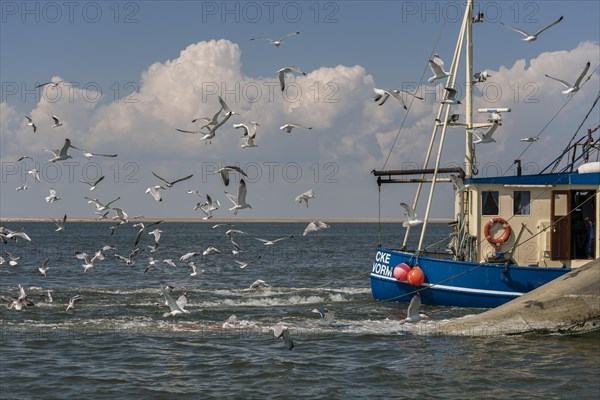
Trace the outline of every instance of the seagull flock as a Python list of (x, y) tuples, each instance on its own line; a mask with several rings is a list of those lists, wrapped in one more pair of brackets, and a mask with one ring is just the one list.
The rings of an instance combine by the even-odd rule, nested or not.
[[(109, 201), (83, 195), (98, 220), (111, 221), (106, 241), (115, 235), (131, 235), (131, 248), (116, 249), (113, 245), (106, 245), (90, 250), (73, 252), (72, 256), (80, 262), (82, 273), (93, 274), (105, 260), (112, 258), (129, 269), (139, 265), (144, 273), (150, 275), (155, 269), (164, 268), (187, 269), (192, 279), (204, 273), (204, 264), (208, 258), (219, 257), (229, 252), (233, 255), (232, 265), (241, 269), (258, 271), (263, 258), (260, 254), (250, 258), (244, 257), (247, 246), (239, 237), (250, 233), (232, 228), (223, 232), (231, 246), (228, 250), (211, 245), (203, 249), (188, 251), (176, 258), (159, 257), (162, 248), (161, 239), (170, 232), (162, 227), (163, 220), (149, 221), (135, 221), (143, 217), (132, 217), (122, 208), (117, 206), (120, 195)], [(201, 140), (209, 144), (214, 140), (218, 140), (218, 132), (238, 113), (230, 108), (223, 98), (217, 96), (218, 104), (211, 116), (193, 118), (193, 129), (174, 128), (179, 132), (200, 135)], [(251, 210), (245, 171), (236, 165), (224, 165), (217, 172), (225, 188), (230, 187), (232, 175), (236, 176), (237, 192), (231, 193), (224, 191), (224, 195), (231, 203), (229, 210), (234, 216), (243, 210)], [(157, 202), (168, 202), (168, 192), (179, 190), (194, 176), (190, 173), (174, 177), (167, 176), (157, 171), (150, 171), (155, 180), (144, 192)], [(55, 149), (42, 149), (52, 154), (48, 162), (58, 164), (77, 157), (79, 153), (88, 160), (94, 157), (115, 158), (119, 155), (87, 151), (86, 147), (65, 138), (62, 144)], [(183, 294), (175, 301), (172, 287), (161, 285), (156, 292), (165, 300), (159, 303), (170, 310), (162, 313), (162, 317), (184, 317), (189, 313), (187, 295)], [(203, 220), (210, 220), (221, 207), (221, 202), (213, 195), (189, 188), (187, 193), (196, 197), (194, 209), (203, 212)], [(257, 129), (262, 125), (255, 121), (233, 123), (233, 129), (239, 129), (242, 134), (242, 148), (257, 148)], [(35, 305), (25, 292), (23, 286), (19, 284), (19, 293), (7, 300), (7, 308), (22, 311)], [(0, 226), (0, 238), (9, 250), (12, 242), (20, 241), (31, 242), (32, 238), (23, 230), (14, 231)], [(299, 235), (290, 234), (279, 238), (254, 237), (255, 248), (279, 246), (282, 240), (291, 240)], [(298, 66), (287, 66), (277, 70), (281, 90), (285, 91), (287, 74), (294, 73), (307, 76)], [(100, 173), (96, 178), (77, 181), (88, 191), (98, 191), (106, 181), (106, 177)], [(43, 278), (51, 276), (58, 260), (46, 259), (33, 271)], [(57, 236), (69, 231), (68, 215), (64, 214), (60, 219), (50, 218)], [(70, 313), (85, 305), (85, 298), (79, 294), (69, 298), (64, 310)], [(315, 220), (309, 223), (302, 233), (303, 237), (331, 227), (324, 222)], [(310, 189), (289, 200), (305, 204), (308, 209), (310, 200), (316, 199), (315, 191)], [(0, 262), (15, 267), (21, 263), (21, 257), (5, 250)], [(289, 134), (294, 129), (313, 130), (312, 126), (287, 121), (280, 130)], [(277, 336), (284, 338), (289, 349), (293, 348), (288, 328), (278, 324), (276, 328)], [(64, 198), (52, 186), (44, 200), (51, 205)], [(52, 115), (53, 124), (49, 125), (58, 132), (68, 127), (68, 121), (63, 121), (56, 115)], [(296, 31), (277, 40), (266, 38), (254, 38), (250, 40), (265, 39), (277, 48), (287, 39), (300, 33)], [(259, 290), (271, 287), (264, 281), (257, 278), (250, 286), (248, 290)], [(37, 136), (42, 132), (30, 116), (26, 116), (26, 124)], [(34, 168), (26, 170), (36, 183), (40, 182), (40, 170)], [(66, 81), (52, 81), (37, 85), (38, 88), (55, 87)], [(30, 156), (22, 156), (18, 162), (36, 161)], [(232, 227), (232, 224), (215, 224), (210, 228)], [(45, 302), (55, 301), (48, 290)], [(27, 191), (27, 185), (21, 185), (16, 191)], [(127, 226), (136, 230), (129, 234)]]

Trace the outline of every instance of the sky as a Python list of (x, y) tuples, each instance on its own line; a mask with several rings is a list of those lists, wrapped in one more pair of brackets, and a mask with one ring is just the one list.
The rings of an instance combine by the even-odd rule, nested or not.
[[(0, 160), (2, 167), (0, 194), (0, 217), (95, 217), (84, 195), (106, 202), (121, 197), (115, 204), (129, 214), (155, 218), (200, 218), (204, 215), (192, 208), (201, 199), (186, 192), (194, 189), (221, 201), (213, 218), (260, 219), (297, 218), (305, 219), (378, 218), (381, 203), (381, 218), (405, 219), (400, 202), (412, 203), (416, 184), (383, 185), (380, 196), (371, 170), (421, 167), (444, 88), (444, 81), (429, 82), (428, 60), (437, 52), (449, 69), (464, 8), (463, 2), (349, 1), (196, 2), (192, 1), (52, 2), (0, 1)], [(521, 155), (524, 173), (535, 173), (552, 161), (575, 133), (599, 93), (600, 37), (600, 2), (593, 1), (476, 2), (476, 11), (484, 12), (486, 22), (474, 25), (474, 71), (489, 70), (491, 77), (475, 89), (475, 107), (509, 107), (493, 143), (476, 146), (480, 175), (514, 174), (513, 160)], [(238, 114), (221, 127), (210, 144), (174, 129), (194, 130), (193, 118), (212, 116), (219, 108), (218, 95)], [(240, 165), (247, 173), (248, 202), (253, 206), (234, 215), (224, 191), (237, 194), (239, 178), (236, 173), (226, 188), (214, 171), (224, 165)], [(450, 128), (444, 145), (442, 166), (462, 166), (464, 158), (464, 129)], [(393, 98), (380, 107), (373, 100), (373, 88), (413, 89), (423, 100), (414, 100), (407, 111)], [(437, 185), (431, 218), (453, 218), (451, 184)], [(60, 148), (67, 137), (75, 146), (92, 152), (119, 156), (85, 158), (80, 151), (69, 149), (72, 159), (51, 163), (49, 149)], [(591, 78), (570, 100), (560, 84), (544, 74), (573, 82), (589, 60)], [(256, 148), (240, 148), (240, 132), (231, 125), (247, 121), (258, 121)], [(162, 192), (163, 201), (157, 203), (145, 190), (160, 183), (151, 172), (171, 180), (193, 174), (192, 178)], [(562, 15), (564, 19), (529, 43), (502, 23), (534, 33)], [(278, 88), (277, 69), (298, 65), (307, 75), (287, 74), (284, 94)], [(579, 136), (600, 122), (597, 106), (582, 126)], [(293, 31), (301, 34), (287, 38), (279, 48), (257, 37), (277, 38)], [(307, 207), (293, 199), (311, 188), (316, 194)], [(285, 133), (278, 128), (289, 121), (312, 127)], [(464, 97), (464, 61), (457, 76), (459, 98)], [(44, 201), (52, 187), (62, 200), (51, 203)], [(90, 181), (105, 177), (94, 191), (79, 180)], [(528, 147), (519, 139), (539, 135), (539, 141)], [(34, 88), (42, 82), (65, 81), (56, 87)], [(427, 196), (422, 196), (416, 214), (424, 215)], [(29, 171), (35, 167), (41, 172), (41, 182), (35, 182)], [(464, 107), (458, 104), (451, 109), (464, 121)], [(63, 126), (53, 128), (52, 115), (59, 116)], [(31, 116), (37, 127), (35, 134), (24, 116)], [(476, 122), (484, 122), (488, 115), (475, 113)], [(24, 184), (28, 190), (15, 191)]]

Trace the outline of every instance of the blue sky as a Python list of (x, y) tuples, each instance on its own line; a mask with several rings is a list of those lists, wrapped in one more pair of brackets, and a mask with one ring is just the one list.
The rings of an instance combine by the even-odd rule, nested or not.
[[(184, 191), (195, 188), (220, 199), (222, 207), (214, 217), (232, 218), (223, 190), (236, 193), (236, 186), (225, 188), (210, 172), (215, 165), (238, 162), (256, 172), (248, 184), (248, 199), (254, 209), (241, 211), (237, 218), (376, 218), (377, 212), (376, 184), (369, 170), (381, 167), (406, 113), (395, 101), (378, 108), (372, 101), (372, 87), (416, 86), (431, 75), (426, 62), (433, 52), (439, 53), (449, 67), (463, 8), (462, 2), (396, 2), (392, 1), (306, 2), (168, 2), (164, 1), (122, 2), (2, 2), (0, 21), (1, 139), (2, 182), (0, 216), (47, 217), (67, 213), (75, 217), (94, 217), (83, 196), (88, 194), (107, 201), (121, 194), (121, 206), (132, 215), (164, 217), (202, 217), (191, 209), (196, 202)], [(597, 1), (522, 2), (483, 2), (475, 7), (487, 13), (487, 22), (475, 26), (475, 70), (493, 70), (485, 103), (498, 87), (503, 91), (494, 104), (513, 108), (496, 137), (499, 142), (479, 151), (479, 159), (505, 169), (523, 149), (519, 137), (536, 135), (566, 99), (559, 84), (544, 77), (544, 73), (573, 81), (588, 60), (594, 75), (523, 159), (541, 166), (550, 160), (564, 146), (598, 94), (600, 7)], [(390, 168), (421, 161), (437, 108), (433, 94), (443, 86), (424, 84), (418, 88), (427, 99), (411, 108), (390, 160)], [(205, 94), (215, 88), (241, 116), (231, 119), (232, 124), (252, 119), (262, 123), (257, 136), (258, 149), (239, 149), (239, 133), (227, 124), (211, 145), (177, 133), (174, 128), (191, 128), (190, 118), (213, 114), (217, 108), (216, 94)], [(20, 155), (30, 155), (43, 169), (50, 154), (41, 149), (60, 147), (67, 136), (77, 145), (94, 152), (119, 153), (117, 160), (95, 157), (91, 167), (78, 151), (70, 150), (78, 165), (61, 166), (60, 177), (54, 178), (52, 166), (46, 168), (43, 181), (36, 184), (26, 172), (33, 166), (14, 163)], [(301, 90), (300, 101), (287, 101), (280, 96), (267, 100), (269, 84), (276, 82), (276, 70), (287, 65), (299, 65), (309, 76), (289, 79)], [(413, 187), (384, 187), (383, 217), (403, 218), (400, 201), (411, 202)], [(193, 173), (195, 178), (165, 193), (163, 203), (156, 203), (144, 190), (157, 183), (151, 170), (173, 178)], [(498, 21), (533, 32), (562, 15), (565, 19), (531, 43), (522, 42), (519, 34), (500, 25)], [(461, 162), (462, 132), (451, 131), (444, 159)], [(441, 188), (434, 218), (452, 217), (449, 187)], [(32, 90), (37, 83), (59, 78), (71, 83), (61, 93)], [(289, 119), (313, 126), (313, 130), (286, 135), (277, 128)], [(96, 170), (110, 178), (92, 194), (77, 179), (92, 178)], [(249, 41), (254, 36), (277, 37), (292, 31), (301, 31), (277, 49), (265, 41)], [(293, 202), (295, 196), (311, 188), (318, 194), (308, 209)], [(43, 201), (52, 186), (63, 199), (51, 205)], [(24, 114), (33, 116), (39, 128), (35, 135), (25, 124)], [(60, 115), (66, 125), (51, 129), (51, 114)], [(261, 90), (261, 101), (250, 101), (257, 88)], [(25, 184), (29, 190), (16, 192), (14, 187)], [(586, 126), (598, 124), (598, 112)], [(461, 68), (458, 82), (465, 80)]]

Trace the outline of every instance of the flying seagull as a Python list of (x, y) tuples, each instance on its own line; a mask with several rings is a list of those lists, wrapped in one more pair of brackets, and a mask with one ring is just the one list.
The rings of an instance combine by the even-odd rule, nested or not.
[(49, 268), (48, 266), (49, 260), (50, 259), (45, 259), (42, 266), (38, 268), (38, 270), (41, 274), (42, 276), (46, 277), (46, 273)]
[(109, 202), (105, 205), (102, 203), (97, 199), (93, 199), (88, 197), (83, 197), (88, 200), (88, 203), (93, 204), (96, 206), (96, 211), (99, 212), (105, 211), (110, 209), (110, 205), (120, 199), (120, 197), (117, 198)]
[(417, 216), (412, 207), (405, 203), (401, 203), (400, 205), (404, 208), (408, 217), (408, 220), (403, 222), (403, 227), (414, 226), (418, 225), (423, 223), (423, 221), (416, 218)]
[(256, 238), (254, 239), (261, 241), (266, 246), (271, 246), (280, 241), (295, 237), (292, 235), (284, 237), (272, 240), (263, 239), (254, 237)]
[(43, 87), (49, 85), (53, 87), (57, 87), (60, 83), (65, 82), (62, 80), (58, 80), (60, 81), (52, 82), (54, 81), (47, 82), (40, 84), (34, 87), (37, 88)]
[(306, 76), (306, 72), (305, 74), (299, 67), (295, 66), (287, 66), (289, 67), (284, 67), (278, 70), (278, 75), (280, 86), (281, 91), (283, 92), (285, 88), (285, 74), (293, 71), (303, 75)]
[(457, 98), (456, 100), (457, 93), (456, 89), (449, 87), (445, 87), (445, 89), (447, 93), (446, 99), (442, 100), (441, 103), (446, 104), (461, 104), (461, 103)]
[(234, 166), (225, 166), (216, 171), (221, 174), (220, 175), (225, 186), (228, 186), (229, 182), (229, 172), (237, 172), (246, 177), (247, 177), (247, 175), (240, 167)]
[(71, 158), (72, 158), (67, 152), (70, 147), (80, 150), (76, 147), (72, 145), (70, 139), (66, 138), (62, 148), (60, 149), (52, 150), (44, 149), (47, 151), (51, 151), (54, 155), (55, 156), (48, 161), (53, 162), (64, 160)]
[(285, 131), (283, 132), (291, 133), (291, 132), (293, 128), (297, 128), (312, 129), (312, 127), (308, 127), (302, 126), (298, 124), (294, 123), (287, 123), (279, 128), (281, 129), (279, 130)]
[(262, 288), (267, 288), (271, 286), (268, 284), (263, 280), (258, 279), (251, 284), (249, 288), (251, 290)]
[(245, 262), (234, 260), (234, 262), (238, 264), (240, 267), (242, 269), (248, 266), (254, 262), (262, 258), (261, 257), (260, 254), (253, 259), (249, 261)]
[(27, 173), (33, 176), (35, 181), (37, 182), (41, 182), (40, 181), (39, 171), (38, 170), (34, 168), (34, 169), (27, 171)]
[(52, 127), (54, 128), (59, 127), (63, 125), (60, 121), (58, 117), (55, 115), (52, 116), (52, 117), (54, 121), (54, 125)]
[(167, 304), (171, 310), (171, 311), (163, 314), (163, 317), (174, 316), (184, 314), (189, 314), (189, 311), (185, 309), (183, 304), (180, 306), (165, 289), (161, 286), (161, 292), (166, 300)]
[(308, 207), (308, 200), (311, 199), (315, 198), (315, 194), (313, 190), (311, 189), (297, 196), (295, 199), (296, 202), (301, 203), (304, 201), (306, 204), (307, 209)]
[(450, 174), (450, 178), (457, 192), (458, 191), (463, 191), (467, 189), (470, 185), (469, 184), (465, 185), (464, 180), (460, 177), (456, 175), (452, 174)]
[(256, 40), (263, 39), (268, 41), (272, 44), (277, 48), (279, 47), (286, 38), (300, 34), (300, 32), (293, 32), (287, 34), (276, 40), (266, 37), (259, 37), (249, 39), (252, 40)]
[(562, 91), (563, 94), (569, 94), (577, 92), (580, 88), (580, 84), (591, 65), (589, 61), (586, 64), (586, 65), (581, 73), (573, 85), (563, 80), (545, 74), (545, 76), (551, 79), (555, 80), (559, 82), (564, 86), (566, 87), (566, 90)]
[(31, 126), (33, 128), (33, 132), (35, 133), (37, 128), (35, 124), (30, 117), (26, 116), (25, 117), (28, 121), (27, 126)]
[(239, 184), (238, 193), (237, 197), (231, 194), (225, 192), (226, 197), (232, 202), (234, 206), (228, 210), (233, 211), (235, 216), (239, 210), (247, 208), (252, 208), (252, 206), (246, 202), (247, 189), (244, 179), (241, 179)]
[(145, 192), (146, 194), (150, 193), (156, 201), (162, 201), (161, 192), (160, 194), (159, 190), (166, 190), (166, 188), (160, 185), (156, 185), (154, 186), (148, 187)]
[(249, 122), (237, 124), (233, 124), (233, 127), (237, 129), (243, 129), (244, 133), (242, 137), (244, 139), (244, 143), (242, 143), (241, 148), (252, 147), (257, 147), (254, 141), (256, 137), (256, 127), (261, 125), (253, 121), (249, 121)]
[(321, 321), (319, 321), (323, 324), (330, 325), (334, 322), (335, 315), (335, 311), (329, 311), (328, 309), (324, 308), (315, 308), (311, 310), (311, 312), (320, 314)]
[(285, 344), (288, 349), (289, 350), (293, 350), (294, 346), (293, 341), (289, 332), (288, 328), (279, 323), (279, 324), (276, 325), (272, 327), (272, 330), (275, 338), (279, 339), (283, 339)]
[(423, 98), (416, 95), (408, 91), (400, 89), (381, 89), (375, 88), (373, 89), (376, 94), (373, 100), (380, 106), (384, 104), (390, 96), (396, 99), (402, 106), (406, 111), (407, 107), (401, 96), (401, 92), (407, 93), (418, 99), (423, 100)]
[(89, 160), (90, 159), (94, 156), (110, 157), (113, 158), (118, 156), (118, 154), (107, 154), (93, 153), (85, 150), (81, 150), (83, 155)]
[(61, 231), (62, 231), (65, 229), (65, 225), (67, 218), (67, 214), (65, 214), (62, 220), (58, 221), (51, 218), (52, 222), (56, 225), (57, 229), (55, 230), (56, 232)]
[(178, 179), (173, 181), (168, 181), (165, 179), (159, 176), (155, 173), (152, 171), (151, 171), (154, 176), (164, 182), (168, 188), (170, 188), (176, 183), (189, 179), (193, 177), (193, 174), (187, 176), (183, 178)]
[(429, 84), (435, 81), (435, 80), (442, 79), (449, 76), (451, 74), (444, 70), (444, 62), (441, 57), (436, 53), (433, 58), (428, 62), (430, 68), (435, 75), (428, 79)]
[(404, 322), (417, 322), (424, 318), (427, 318), (428, 316), (424, 314), (420, 314), (419, 311), (421, 303), (420, 293), (417, 292), (410, 301), (407, 312), (407, 317)]
[(539, 35), (546, 30), (562, 21), (563, 17), (562, 15), (561, 17), (551, 23), (537, 32), (533, 34), (530, 34), (523, 30), (516, 28), (512, 27), (501, 22), (499, 23), (504, 26), (525, 36), (522, 40), (529, 42), (532, 42), (536, 40), (538, 36)]
[(23, 185), (16, 187), (16, 191), (20, 191), (27, 190), (28, 188), (28, 186), (26, 185)]
[(86, 184), (90, 186), (89, 190), (91, 191), (95, 190), (98, 183), (102, 181), (105, 177), (104, 175), (103, 175), (94, 182), (89, 182), (82, 180), (78, 180), (82, 183)]
[(540, 139), (537, 137), (526, 137), (521, 139), (520, 140), (520, 141), (525, 142), (530, 142), (528, 143), (536, 142)]
[(484, 144), (496, 142), (492, 137), (492, 136), (497, 129), (499, 125), (497, 122), (494, 122), (482, 136), (480, 136), (475, 132), (477, 131), (472, 131), (472, 133), (478, 138), (472, 142), (474, 143), (472, 144)]
[(70, 299), (67, 307), (65, 311), (74, 310), (75, 304), (75, 302), (81, 299), (81, 296), (79, 295), (75, 295)]
[(327, 224), (321, 221), (311, 221), (305, 229), (302, 236), (306, 236), (308, 233), (315, 232), (322, 229), (327, 229), (331, 227)]
[(50, 188), (49, 191), (50, 195), (45, 198), (45, 201), (51, 203), (61, 199), (62, 198), (58, 197), (56, 191), (52, 188)]

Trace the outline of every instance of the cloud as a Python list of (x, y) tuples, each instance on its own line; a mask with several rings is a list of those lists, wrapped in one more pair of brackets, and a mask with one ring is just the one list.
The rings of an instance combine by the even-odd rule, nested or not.
[[(346, 196), (356, 196), (356, 203), (366, 202), (375, 195), (357, 186), (356, 182), (374, 182), (368, 171), (381, 167), (395, 142), (387, 168), (401, 168), (403, 164), (421, 164), (428, 146), (443, 87), (421, 86), (417, 90), (426, 100), (414, 102), (408, 115), (393, 98), (381, 107), (373, 102), (374, 79), (361, 65), (324, 67), (307, 72), (306, 76), (291, 74), (286, 77), (288, 88), (282, 95), (275, 71), (259, 78), (244, 75), (239, 45), (227, 40), (213, 40), (193, 44), (182, 50), (177, 58), (152, 64), (141, 75), (139, 90), (127, 97), (107, 104), (97, 100), (99, 92), (71, 87), (67, 83), (60, 86), (68, 95), (51, 102), (44, 95), (31, 114), (39, 128), (36, 135), (9, 103), (0, 104), (3, 162), (28, 153), (45, 163), (43, 148), (57, 148), (67, 136), (77, 146), (94, 152), (119, 153), (119, 160), (136, 162), (139, 169), (139, 187), (125, 189), (144, 201), (139, 214), (158, 208), (142, 194), (153, 181), (150, 169), (173, 178), (190, 173), (201, 176), (204, 163), (236, 163), (260, 166), (262, 177), (249, 184), (249, 197), (268, 191), (273, 199), (290, 199), (313, 186), (324, 185), (323, 178), (335, 168), (336, 185), (322, 186), (329, 197), (319, 196), (313, 207), (324, 215), (368, 217), (376, 215), (366, 208), (358, 216), (353, 205), (343, 204)], [(572, 50), (543, 53), (529, 60), (520, 60), (491, 72), (491, 78), (476, 89), (475, 108), (509, 106), (513, 112), (503, 114), (503, 125), (495, 135), (497, 143), (477, 147), (479, 163), (494, 162), (507, 169), (521, 150), (520, 138), (537, 134), (567, 99), (558, 83), (547, 78), (543, 74), (574, 80), (588, 60), (592, 62), (591, 72), (600, 63), (598, 43), (584, 42)], [(550, 161), (564, 145), (582, 119), (598, 89), (598, 76), (596, 72), (592, 78), (571, 101), (525, 157), (541, 162)], [(219, 129), (211, 144), (202, 143), (200, 136), (176, 132), (175, 128), (194, 129), (191, 119), (211, 116), (220, 109), (216, 95), (221, 95), (233, 111), (240, 113)], [(443, 159), (461, 163), (464, 150), (464, 129), (449, 128)], [(230, 125), (247, 120), (259, 121), (256, 149), (240, 149), (240, 132)], [(270, 209), (280, 210), (287, 216), (305, 216), (304, 210), (266, 199), (262, 207), (254, 207), (254, 213), (268, 218)], [(296, 163), (303, 171), (301, 179), (287, 179), (283, 170), (268, 179), (268, 163), (277, 163), (280, 170), (288, 163)], [(278, 128), (288, 121), (314, 127), (310, 130), (299, 129), (288, 135)], [(218, 179), (203, 179), (193, 184), (209, 185), (203, 190), (223, 193)], [(52, 113), (60, 116), (64, 127), (50, 129)], [(464, 105), (453, 108), (464, 123)], [(475, 112), (475, 121), (484, 121), (488, 115)], [(453, 210), (444, 208), (436, 217), (449, 216)], [(179, 216), (190, 216), (188, 211), (172, 209)], [(3, 199), (14, 199), (13, 192), (1, 194)], [(106, 169), (112, 160), (99, 159)], [(175, 201), (188, 201), (169, 193)], [(17, 209), (4, 207), (10, 213)], [(231, 216), (224, 211), (220, 216)]]

